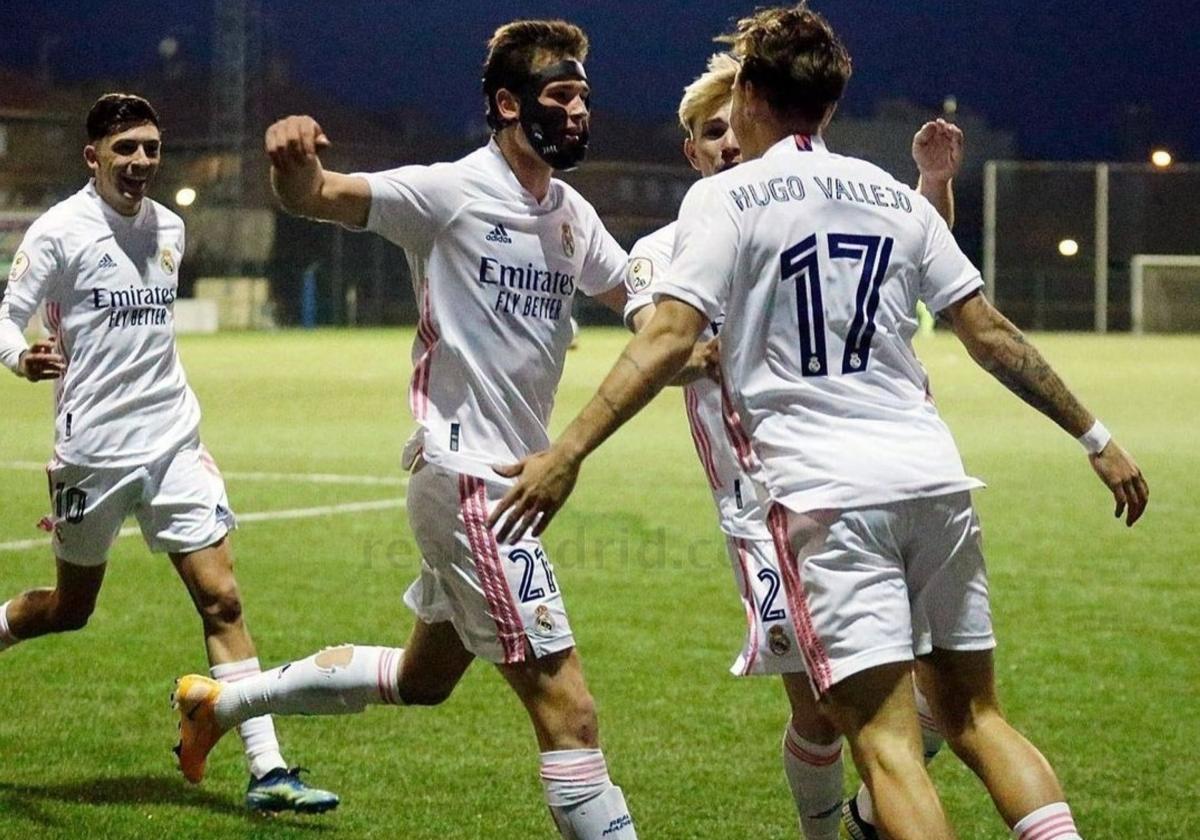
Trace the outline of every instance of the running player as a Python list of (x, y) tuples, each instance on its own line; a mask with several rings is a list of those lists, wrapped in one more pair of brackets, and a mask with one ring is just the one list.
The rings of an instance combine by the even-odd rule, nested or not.
[[(727, 423), (737, 423), (719, 384), (703, 378), (684, 387), (684, 398), (693, 440), (712, 493), (748, 624), (745, 646), (731, 669), (735, 675), (780, 674), (792, 709), (781, 747), (784, 766), (806, 840), (833, 840), (837, 835), (843, 785), (841, 736), (816, 707), (788, 613), (777, 556), (767, 524), (766, 507), (759, 498), (754, 479), (744, 473), (730, 439)], [(707, 71), (687, 87), (679, 107), (679, 121), (686, 134), (683, 151), (692, 167), (705, 178), (735, 166), (741, 159), (739, 146), (729, 124), (732, 87), (739, 65), (729, 54), (719, 53), (710, 58)], [(962, 135), (959, 129), (940, 120), (924, 124), (913, 139), (913, 155), (920, 174), (918, 190), (951, 219), (953, 211), (952, 181), (961, 162)], [(653, 316), (655, 280), (669, 276), (676, 226), (674, 222), (638, 241), (631, 250), (626, 279), (626, 319), (637, 331)], [(847, 801), (842, 817), (851, 833), (869, 839), (874, 831), (872, 802), (865, 786), (861, 786), (856, 797)], [(918, 695), (925, 760), (932, 760), (943, 742), (931, 724), (925, 699)], [(722, 318), (715, 319), (701, 335), (715, 341)]]
[(573, 487), (581, 460), (649, 400), (689, 355), (692, 343), (709, 321), (726, 314), (719, 356), (735, 408), (748, 430), (733, 443), (741, 456), (756, 455), (773, 503), (768, 515), (794, 625), (814, 691), (851, 746), (856, 764), (871, 791), (881, 832), (898, 840), (939, 840), (955, 837), (922, 763), (911, 677), (914, 657), (939, 729), (957, 754), (981, 777), (1014, 837), (1026, 840), (1063, 840), (1080, 837), (1058, 781), (1042, 754), (1006, 722), (996, 700), (992, 652), (994, 646), (978, 523), (968, 492), (981, 484), (966, 475), (953, 441), (929, 397), (928, 380), (910, 348), (918, 299), (946, 318), (977, 363), (1078, 440), (1130, 526), (1142, 516), (1149, 490), (1135, 463), (1022, 336), (981, 294), (982, 281), (929, 203), (875, 166), (828, 152), (820, 136), (849, 78), (850, 58), (826, 21), (803, 6), (764, 9), (742, 20), (730, 40), (740, 62), (730, 119), (747, 163), (696, 184), (681, 207), (671, 274), (656, 290), (656, 315), (632, 341), (592, 401), (549, 449), (501, 471), (521, 478), (490, 517), (501, 539), (542, 532)]
[[(56, 379), (55, 450), (47, 470), (53, 510), (42, 526), (52, 532), (58, 579), (54, 588), (29, 590), (0, 606), (0, 650), (45, 634), (82, 629), (92, 613), (104, 576), (108, 552), (126, 516), (135, 515), (150, 550), (168, 553), (200, 613), (212, 677), (233, 682), (261, 672), (254, 646), (244, 622), (229, 535), (235, 524), (219, 471), (199, 439), (200, 408), (188, 385), (176, 349), (173, 309), (185, 239), (182, 219), (146, 195), (162, 152), (158, 115), (145, 98), (109, 93), (96, 101), (87, 118), (88, 143), (83, 154), (93, 177), (82, 190), (49, 210), (31, 225), (14, 259), (0, 313), (0, 362), (29, 381)], [(245, 802), (254, 810), (325, 811), (339, 804), (336, 795), (307, 787), (282, 759), (271, 718), (258, 716), (239, 725), (251, 774)], [(43, 301), (52, 338), (27, 348), (22, 330)]]
[(491, 508), (507, 489), (491, 467), (547, 446), (546, 426), (571, 336), (571, 307), (577, 289), (622, 312), (626, 255), (603, 227), (593, 207), (552, 173), (580, 164), (588, 146), (590, 89), (583, 65), (589, 45), (581, 29), (564, 21), (519, 21), (500, 27), (490, 41), (483, 82), (493, 140), (458, 162), (402, 168), (363, 176), (324, 171), (318, 154), (329, 142), (312, 117), (290, 117), (271, 126), (265, 136), (275, 190), (289, 212), (376, 231), (412, 256), (420, 312), (409, 403), (421, 429), (406, 450), (409, 522), (424, 557), (419, 577), (404, 597), (418, 617), (404, 649), (355, 645), (331, 648), (251, 680), (228, 685), (192, 675), (179, 680), (176, 696), (181, 718), (181, 767), (189, 779), (200, 780), (207, 752), (226, 729), (268, 709), (281, 714), (330, 714), (362, 711), (368, 703), (435, 705), (447, 699), (476, 656), (495, 664), (530, 714), (541, 756), (541, 779), (555, 824), (564, 836), (574, 838), (634, 838), (634, 827), (621, 790), (612, 784), (599, 742), (596, 717), (554, 570), (541, 542), (532, 538), (501, 548), (485, 524)]

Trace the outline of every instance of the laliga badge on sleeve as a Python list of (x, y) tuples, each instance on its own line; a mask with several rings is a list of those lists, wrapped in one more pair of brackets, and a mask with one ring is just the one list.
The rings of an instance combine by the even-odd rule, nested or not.
[(573, 233), (569, 223), (564, 222), (562, 225), (562, 245), (565, 256), (569, 258), (573, 257), (575, 253), (575, 243)]
[(645, 257), (638, 257), (631, 260), (628, 269), (628, 286), (630, 291), (634, 293), (642, 292), (649, 287), (653, 279), (653, 264), (651, 260)]
[(8, 282), (14, 283), (20, 279), (27, 271), (30, 264), (27, 255), (23, 252), (17, 252), (13, 259), (8, 277)]

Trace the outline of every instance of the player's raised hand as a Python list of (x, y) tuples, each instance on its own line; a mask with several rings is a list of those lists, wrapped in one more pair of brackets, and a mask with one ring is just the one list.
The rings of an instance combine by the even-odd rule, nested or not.
[(914, 136), (912, 146), (912, 155), (920, 173), (923, 178), (946, 181), (956, 177), (961, 167), (963, 154), (963, 132), (956, 126), (940, 118), (924, 124)]
[(517, 478), (517, 481), (492, 512), (488, 522), (490, 528), (497, 529), (496, 537), (499, 542), (517, 543), (531, 527), (533, 536), (540, 536), (572, 491), (579, 473), (580, 463), (553, 447), (529, 456), (512, 465), (493, 467), (496, 473), (507, 478)]
[(32, 382), (60, 378), (66, 369), (66, 359), (55, 350), (56, 339), (52, 336), (50, 338), (37, 341), (28, 350), (21, 354), (18, 364), (18, 374)]
[(274, 123), (267, 129), (264, 140), (266, 152), (272, 162), (271, 177), (272, 187), (284, 209), (293, 214), (363, 228), (368, 221), (371, 199), (369, 184), (365, 179), (324, 170), (319, 153), (332, 145), (321, 127), (311, 116), (289, 116)]
[(1115, 440), (1111, 440), (1099, 454), (1089, 456), (1093, 469), (1113, 494), (1116, 504), (1114, 516), (1120, 518), (1125, 512), (1127, 526), (1132, 526), (1142, 515), (1149, 501), (1149, 487), (1140, 469), (1129, 454), (1117, 444)]
[(265, 150), (275, 167), (284, 171), (294, 168), (319, 166), (318, 153), (329, 146), (330, 142), (318, 123), (311, 116), (290, 116), (277, 121), (268, 127), (264, 138)]

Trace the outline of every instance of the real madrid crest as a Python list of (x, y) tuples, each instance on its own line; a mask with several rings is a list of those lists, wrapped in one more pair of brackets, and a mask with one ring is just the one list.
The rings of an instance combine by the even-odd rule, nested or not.
[(22, 277), (29, 267), (29, 259), (25, 253), (18, 251), (13, 259), (8, 277), (8, 282), (14, 283)]
[(539, 631), (545, 635), (553, 631), (554, 625), (549, 609), (544, 605), (539, 605), (535, 611), (535, 623)]
[(575, 244), (572, 230), (569, 223), (565, 222), (562, 225), (562, 241), (563, 251), (566, 257), (570, 258), (574, 256), (575, 252)]
[(160, 258), (160, 264), (164, 272), (170, 275), (175, 273), (176, 269), (175, 259), (170, 249), (163, 248)]
[(777, 656), (784, 656), (791, 650), (791, 642), (783, 628), (779, 625), (775, 625), (770, 628), (768, 632), (768, 644), (771, 652)]

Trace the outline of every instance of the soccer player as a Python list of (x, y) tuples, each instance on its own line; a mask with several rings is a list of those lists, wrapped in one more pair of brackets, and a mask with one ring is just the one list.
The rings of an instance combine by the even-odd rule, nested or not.
[(368, 704), (437, 705), (447, 699), (476, 656), (494, 663), (529, 712), (541, 757), (541, 778), (553, 821), (565, 838), (635, 838), (622, 789), (613, 785), (599, 743), (596, 716), (553, 567), (540, 541), (530, 538), (502, 548), (486, 526), (487, 516), (507, 489), (492, 468), (547, 446), (546, 426), (571, 336), (571, 307), (577, 289), (622, 312), (626, 255), (603, 227), (593, 207), (552, 173), (577, 166), (588, 148), (590, 89), (583, 65), (589, 46), (582, 29), (562, 21), (524, 20), (499, 27), (490, 42), (482, 80), (493, 137), (487, 145), (459, 161), (350, 176), (323, 170), (318, 152), (330, 142), (312, 117), (290, 117), (272, 125), (265, 136), (276, 194), (289, 212), (374, 231), (402, 247), (412, 258), (420, 312), (408, 402), (420, 426), (403, 459), (412, 472), (408, 490), (409, 521), (423, 556), (420, 575), (404, 597), (418, 618), (404, 648), (351, 645), (327, 649), (248, 681), (226, 684), (191, 675), (181, 679), (175, 693), (181, 717), (181, 768), (189, 778), (200, 779), (206, 754), (225, 730), (268, 709), (281, 714), (336, 714), (362, 711)]
[[(83, 189), (46, 212), (31, 225), (14, 259), (0, 312), (0, 362), (29, 381), (55, 379), (55, 449), (47, 470), (53, 511), (41, 524), (52, 533), (58, 580), (53, 588), (29, 590), (0, 605), (0, 650), (45, 634), (82, 629), (92, 614), (104, 576), (109, 549), (126, 517), (135, 514), (149, 549), (168, 553), (200, 614), (212, 676), (232, 682), (261, 672), (253, 643), (245, 625), (229, 535), (235, 524), (220, 473), (199, 437), (200, 408), (187, 382), (176, 348), (173, 309), (186, 239), (182, 219), (146, 195), (162, 157), (158, 114), (143, 97), (111, 93), (98, 99), (89, 112), (84, 157), (93, 177)], [(252, 810), (321, 812), (337, 806), (336, 795), (306, 786), (282, 759), (271, 718), (258, 716), (239, 725), (251, 774), (245, 802)], [(43, 301), (52, 339), (27, 347), (22, 331)]]
[(824, 18), (801, 6), (761, 10), (741, 21), (730, 40), (740, 63), (730, 119), (747, 163), (694, 185), (681, 207), (671, 275), (658, 285), (654, 318), (631, 342), (593, 399), (550, 449), (501, 470), (519, 479), (489, 519), (501, 540), (542, 531), (570, 492), (582, 459), (650, 399), (683, 361), (707, 323), (725, 313), (719, 360), (738, 415), (748, 426), (736, 448), (757, 457), (772, 501), (768, 516), (807, 673), (823, 708), (846, 737), (875, 803), (879, 830), (897, 840), (940, 840), (955, 837), (923, 765), (911, 679), (914, 658), (939, 729), (957, 754), (980, 776), (1015, 839), (1062, 840), (1080, 837), (1058, 781), (1042, 754), (1007, 723), (995, 697), (992, 631), (979, 529), (968, 492), (981, 484), (966, 475), (950, 434), (929, 397), (928, 380), (910, 348), (918, 299), (946, 318), (975, 361), (1078, 440), (1130, 526), (1141, 518), (1149, 490), (1135, 462), (1075, 397), (1032, 345), (981, 295), (981, 279), (928, 202), (875, 166), (828, 152), (820, 136), (850, 76), (850, 57)]
[[(833, 840), (837, 835), (843, 784), (841, 736), (819, 711), (810, 688), (781, 587), (782, 577), (767, 521), (767, 508), (759, 498), (755, 480), (744, 471), (730, 438), (744, 433), (719, 384), (706, 377), (684, 386), (685, 404), (693, 440), (713, 496), (748, 625), (744, 648), (731, 669), (735, 675), (780, 674), (792, 707), (781, 750), (785, 771), (807, 840)], [(683, 151), (690, 164), (705, 178), (727, 170), (741, 161), (739, 145), (729, 124), (732, 87), (739, 65), (729, 54), (712, 55), (706, 71), (686, 88), (677, 115), (686, 134)], [(924, 124), (913, 139), (913, 155), (920, 174), (918, 189), (951, 221), (953, 214), (952, 182), (961, 162), (962, 136), (960, 129), (940, 120)], [(626, 320), (638, 331), (653, 316), (655, 281), (669, 276), (676, 225), (672, 223), (639, 240), (631, 250), (626, 279)], [(848, 800), (841, 816), (850, 832), (869, 839), (873, 832), (873, 811), (868, 790), (862, 785), (855, 799)], [(932, 760), (942, 745), (940, 734), (932, 727), (924, 698), (918, 695), (925, 760)], [(701, 334), (707, 340), (716, 340), (722, 317), (712, 321)]]

